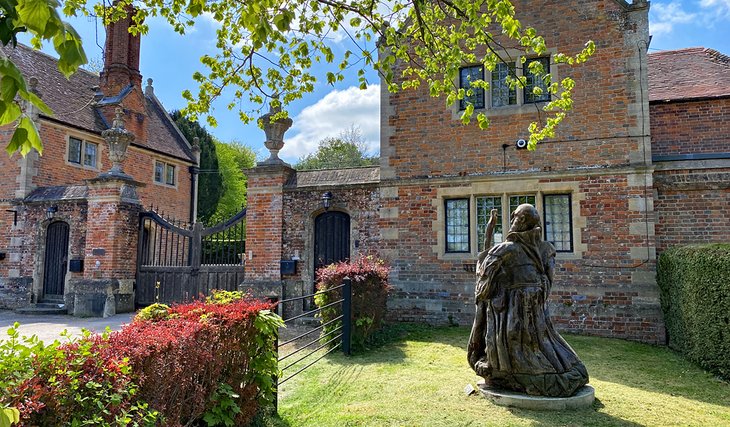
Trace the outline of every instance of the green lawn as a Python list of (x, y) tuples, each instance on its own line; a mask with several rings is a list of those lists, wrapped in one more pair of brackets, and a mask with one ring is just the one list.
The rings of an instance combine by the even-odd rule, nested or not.
[(465, 349), (469, 331), (465, 328), (429, 328), (417, 326), (400, 326), (402, 337), (361, 356), (345, 357), (340, 354), (332, 354), (280, 387), (279, 402), (280, 426), (482, 426), (486, 425), (503, 426), (519, 425), (546, 426), (669, 426), (673, 425), (730, 426), (730, 384), (715, 378), (668, 349), (619, 340), (579, 336), (566, 337), (587, 366), (597, 398), (592, 408), (576, 411), (546, 412), (512, 409), (497, 406), (478, 395), (466, 396), (463, 390), (467, 383), (475, 384), (477, 379), (466, 363)]

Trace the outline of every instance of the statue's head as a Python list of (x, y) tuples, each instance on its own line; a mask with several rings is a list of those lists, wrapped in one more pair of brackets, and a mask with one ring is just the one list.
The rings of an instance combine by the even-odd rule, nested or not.
[(536, 208), (529, 204), (520, 204), (511, 215), (510, 231), (520, 232), (530, 230), (540, 225), (540, 217)]

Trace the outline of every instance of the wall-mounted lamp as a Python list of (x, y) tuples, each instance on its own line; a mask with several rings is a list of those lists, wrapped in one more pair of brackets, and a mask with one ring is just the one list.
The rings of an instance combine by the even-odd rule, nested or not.
[(322, 202), (322, 205), (326, 212), (331, 206), (332, 194), (332, 193), (328, 191), (323, 194), (321, 198)]
[(48, 207), (46, 211), (45, 212), (46, 219), (50, 220), (54, 218), (55, 215), (58, 211), (58, 207), (57, 205), (53, 205), (49, 207)]

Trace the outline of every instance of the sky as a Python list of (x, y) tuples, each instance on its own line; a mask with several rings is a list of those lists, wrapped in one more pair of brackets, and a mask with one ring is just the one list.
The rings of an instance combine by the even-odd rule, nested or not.
[[(371, 71), (367, 74), (370, 85), (365, 91), (359, 90), (354, 70), (352, 75), (334, 86), (318, 82), (314, 92), (287, 107), (294, 126), (285, 134), (285, 146), (279, 154), (286, 161), (293, 164), (301, 157), (316, 150), (319, 141), (327, 137), (335, 137), (341, 132), (354, 126), (360, 129), (369, 154), (377, 154), (379, 146), (379, 124), (380, 85), (376, 74)], [(199, 19), (194, 27), (184, 36), (177, 34), (163, 20), (151, 19), (148, 23), (151, 31), (142, 39), (140, 66), (144, 81), (152, 77), (156, 95), (169, 111), (186, 106), (181, 94), (186, 89), (196, 92), (196, 85), (192, 78), (194, 71), (205, 71), (198, 59), (205, 54), (212, 54), (215, 47), (215, 23), (208, 19)], [(652, 0), (650, 11), (651, 52), (700, 46), (712, 48), (730, 55), (730, 0), (688, 0), (678, 1)], [(226, 105), (232, 97), (223, 96), (213, 113), (219, 123), (217, 127), (207, 129), (223, 142), (238, 141), (254, 149), (262, 159), (269, 155), (263, 144), (265, 136), (255, 123), (244, 124), (239, 120), (237, 111), (228, 111)], [(70, 22), (82, 36), (85, 50), (90, 61), (101, 64), (105, 33), (103, 27), (93, 18), (71, 18)], [(345, 38), (334, 37), (332, 43), (335, 51), (344, 49)], [(51, 45), (43, 49), (53, 55)]]

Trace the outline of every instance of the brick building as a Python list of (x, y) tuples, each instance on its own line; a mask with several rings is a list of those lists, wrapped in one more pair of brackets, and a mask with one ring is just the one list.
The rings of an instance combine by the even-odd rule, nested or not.
[[(530, 96), (529, 89), (510, 90), (501, 83), (500, 69), (514, 65), (521, 74), (520, 62), (499, 65), (492, 74), (492, 91), (476, 93), (474, 101), (492, 122), (488, 131), (480, 131), (476, 125), (461, 126), (459, 104), (447, 109), (442, 100), (430, 97), (427, 88), (394, 94), (381, 90), (381, 160), (379, 168), (298, 172), (283, 164), (258, 166), (249, 175), (249, 223), (247, 247), (253, 269), (247, 269), (247, 284), (283, 283), (285, 296), (311, 290), (316, 266), (361, 253), (376, 253), (390, 263), (395, 290), (389, 301), (389, 316), (398, 320), (469, 324), (473, 319), (474, 265), (490, 210), (495, 207), (501, 214), (494, 241), (501, 242), (511, 211), (522, 202), (534, 203), (542, 214), (546, 239), (556, 245), (558, 269), (550, 303), (554, 321), (561, 330), (663, 343), (665, 335), (655, 276), (657, 250), (676, 244), (729, 240), (727, 215), (730, 162), (729, 66), (727, 57), (711, 50), (694, 49), (648, 55), (648, 3), (643, 1), (599, 0), (584, 2), (549, 2), (536, 8), (527, 0), (514, 2), (519, 20), (544, 35), (550, 53), (579, 51), (586, 40), (594, 40), (598, 49), (590, 61), (572, 70), (543, 59), (558, 80), (570, 72), (576, 83), (574, 109), (560, 127), (558, 136), (541, 144), (535, 152), (519, 149), (515, 141), (527, 138), (526, 129), (545, 100)], [(293, 274), (281, 274), (278, 261), (296, 259), (299, 266)], [(462, 75), (485, 75), (481, 65), (464, 64)], [(267, 217), (266, 227), (254, 227), (254, 218)], [(518, 51), (504, 51), (505, 57), (519, 58)], [(323, 196), (332, 205), (323, 210)]]
[[(0, 308), (16, 308), (39, 302), (64, 303), (69, 312), (80, 315), (92, 315), (132, 309), (139, 213), (143, 206), (154, 205), (169, 216), (187, 221), (194, 220), (195, 187), (199, 150), (189, 144), (176, 127), (155, 95), (150, 78), (143, 89), (139, 65), (140, 39), (128, 33), (129, 20), (108, 26), (103, 70), (100, 76), (80, 69), (68, 80), (59, 72), (54, 58), (22, 45), (2, 50), (21, 70), (33, 91), (55, 112), (52, 117), (32, 110), (30, 114), (39, 130), (44, 147), (42, 157), (34, 150), (25, 157), (16, 154), (0, 156), (0, 166), (5, 181), (0, 188)], [(121, 166), (124, 173), (108, 172), (112, 167), (108, 131), (120, 123), (133, 138)], [(0, 131), (2, 144), (7, 144), (13, 129), (10, 125)]]

